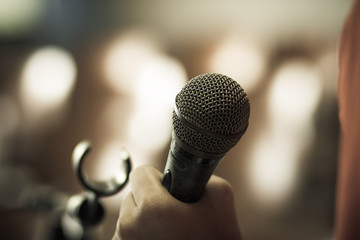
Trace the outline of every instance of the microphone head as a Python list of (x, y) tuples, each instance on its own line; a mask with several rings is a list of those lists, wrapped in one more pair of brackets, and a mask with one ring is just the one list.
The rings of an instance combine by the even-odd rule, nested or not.
[(175, 101), (175, 107), (173, 113), (173, 125), (175, 134), (181, 142), (198, 151), (215, 154), (224, 154), (230, 150), (238, 142), (245, 132), (248, 126), (250, 111), (250, 106), (248, 98), (241, 86), (234, 80), (224, 75), (214, 73), (212, 74), (203, 74), (195, 77), (190, 80), (177, 95)]

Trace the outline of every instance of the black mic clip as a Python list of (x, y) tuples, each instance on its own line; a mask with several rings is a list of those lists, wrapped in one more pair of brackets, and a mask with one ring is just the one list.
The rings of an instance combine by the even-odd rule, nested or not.
[[(85, 158), (91, 150), (91, 145), (89, 141), (82, 141), (76, 145), (73, 151), (72, 158), (73, 167), (81, 183), (86, 190), (86, 192), (75, 195), (69, 198), (66, 205), (66, 210), (63, 218), (68, 219), (65, 221), (75, 221), (82, 232), (87, 228), (96, 225), (101, 222), (105, 214), (105, 210), (99, 200), (100, 197), (104, 197), (116, 194), (125, 186), (129, 178), (129, 174), (131, 170), (131, 164), (130, 157), (127, 151), (123, 149), (121, 152), (120, 157), (123, 165), (120, 167), (119, 172), (106, 181), (100, 181), (89, 178), (83, 171)], [(67, 225), (66, 223), (62, 225)]]

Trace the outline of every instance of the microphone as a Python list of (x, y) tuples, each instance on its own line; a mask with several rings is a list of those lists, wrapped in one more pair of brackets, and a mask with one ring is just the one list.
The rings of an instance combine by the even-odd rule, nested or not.
[(172, 140), (164, 172), (163, 185), (174, 197), (183, 202), (195, 202), (200, 199), (207, 183), (218, 164), (229, 150), (236, 145), (247, 129), (250, 112), (250, 106), (248, 98), (241, 86), (235, 81), (229, 77), (215, 73), (210, 74), (202, 74), (191, 79), (182, 89), (177, 95), (175, 99), (175, 106), (173, 112), (173, 125)]

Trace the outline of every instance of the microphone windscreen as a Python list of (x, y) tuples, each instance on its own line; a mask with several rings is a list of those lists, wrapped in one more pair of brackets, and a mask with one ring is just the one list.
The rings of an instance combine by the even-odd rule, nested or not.
[(184, 143), (194, 148), (198, 151), (217, 154), (225, 153), (235, 146), (247, 129), (250, 115), (250, 106), (248, 98), (241, 86), (234, 80), (224, 75), (214, 73), (212, 74), (203, 74), (191, 79), (178, 94), (175, 101), (175, 107), (173, 115), (174, 134)]

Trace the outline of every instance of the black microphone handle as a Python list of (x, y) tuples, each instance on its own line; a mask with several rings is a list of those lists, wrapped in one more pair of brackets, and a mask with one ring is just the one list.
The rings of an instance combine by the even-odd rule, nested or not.
[(224, 156), (226, 154), (210, 154), (196, 151), (180, 141), (173, 132), (173, 137), (164, 172), (164, 177), (162, 183), (165, 188), (177, 199), (184, 202), (196, 202), (201, 198), (207, 183), (218, 164)]

